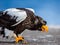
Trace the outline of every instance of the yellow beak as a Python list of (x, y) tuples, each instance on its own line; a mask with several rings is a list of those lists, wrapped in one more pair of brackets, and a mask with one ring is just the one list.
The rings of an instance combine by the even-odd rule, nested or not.
[(48, 26), (44, 25), (41, 27), (42, 31), (43, 32), (48, 32)]

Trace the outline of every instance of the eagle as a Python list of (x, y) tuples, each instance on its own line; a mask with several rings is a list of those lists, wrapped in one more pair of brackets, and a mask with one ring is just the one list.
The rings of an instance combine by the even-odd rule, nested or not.
[(5, 28), (9, 29), (10, 30), (14, 31), (14, 34), (12, 34), (13, 36), (16, 40), (16, 42), (21, 41), (19, 40), (24, 40), (24, 37), (22, 36), (18, 36), (18, 34), (20, 34), (26, 29), (28, 29), (32, 31), (37, 31), (35, 30), (42, 31), (46, 31), (47, 33), (48, 29), (48, 26), (45, 24), (47, 24), (47, 20), (46, 22), (42, 17), (35, 15), (35, 11), (31, 8), (10, 8), (3, 11), (0, 11), (0, 27), (2, 27), (2, 32), (0, 33), (5, 35), (4, 32)]

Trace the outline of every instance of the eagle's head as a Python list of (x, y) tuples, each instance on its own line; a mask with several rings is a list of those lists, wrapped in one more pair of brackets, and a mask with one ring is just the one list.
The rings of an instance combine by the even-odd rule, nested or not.
[(35, 25), (37, 29), (37, 30), (41, 31), (45, 32), (43, 31), (48, 32), (48, 26), (46, 25), (47, 23), (47, 21), (46, 21), (42, 18), (38, 16), (36, 16)]

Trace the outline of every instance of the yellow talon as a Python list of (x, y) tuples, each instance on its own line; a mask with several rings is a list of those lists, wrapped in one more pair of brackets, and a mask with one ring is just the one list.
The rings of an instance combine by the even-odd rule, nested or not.
[(23, 41), (25, 39), (21, 36), (17, 36), (19, 37), (16, 37), (15, 42), (18, 43), (19, 41)]

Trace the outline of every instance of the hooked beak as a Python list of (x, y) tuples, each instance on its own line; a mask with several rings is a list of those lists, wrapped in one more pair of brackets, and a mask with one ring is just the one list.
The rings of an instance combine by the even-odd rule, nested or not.
[(46, 25), (42, 25), (41, 30), (42, 28), (42, 32), (48, 32), (48, 26)]

